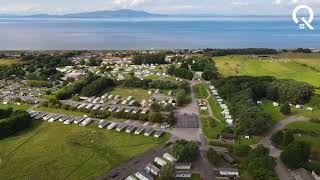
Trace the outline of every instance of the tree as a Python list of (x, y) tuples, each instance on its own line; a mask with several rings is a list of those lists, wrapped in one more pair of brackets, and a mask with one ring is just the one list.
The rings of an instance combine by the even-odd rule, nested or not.
[(207, 70), (203, 72), (201, 76), (204, 80), (209, 81), (213, 79), (216, 79), (218, 77), (218, 73), (212, 70)]
[(151, 108), (152, 111), (156, 112), (160, 112), (161, 110), (161, 105), (157, 103), (153, 103), (150, 108)]
[(176, 98), (178, 106), (182, 106), (186, 104), (190, 101), (190, 98), (187, 94), (185, 90), (179, 90), (176, 94)]
[(171, 163), (168, 164), (163, 167), (162, 167), (159, 179), (162, 180), (174, 180), (177, 178), (175, 177), (176, 173), (175, 168), (173, 164)]
[(158, 112), (151, 112), (149, 115), (149, 121), (154, 123), (158, 123), (162, 122), (162, 115)]
[(280, 112), (285, 115), (287, 115), (291, 114), (291, 109), (289, 103), (286, 103), (282, 105), (280, 109)]
[(249, 155), (249, 153), (251, 150), (250, 146), (246, 145), (244, 145), (238, 144), (240, 145), (236, 145), (232, 146), (232, 152), (236, 155), (241, 157), (245, 157)]
[(199, 149), (198, 145), (196, 142), (183, 140), (178, 140), (174, 145), (171, 151), (172, 155), (177, 158), (177, 161), (180, 162), (189, 162), (193, 161), (196, 157)]
[(272, 134), (271, 140), (274, 144), (278, 146), (282, 146), (286, 147), (287, 146), (294, 141), (294, 136), (292, 132), (290, 131), (283, 131), (281, 130), (277, 132), (273, 135)]
[(299, 142), (294, 142), (289, 145), (289, 146), (285, 148), (280, 157), (281, 159), (288, 168), (297, 169), (303, 166), (308, 161), (310, 154), (310, 145), (305, 142), (301, 141), (297, 141)]
[(212, 165), (217, 166), (219, 162), (219, 155), (215, 150), (211, 149), (209, 149), (209, 151), (207, 153), (207, 157), (209, 161)]

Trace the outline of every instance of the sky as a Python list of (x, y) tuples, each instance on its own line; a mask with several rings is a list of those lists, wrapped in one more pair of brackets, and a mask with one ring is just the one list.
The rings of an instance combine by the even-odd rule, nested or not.
[(313, 8), (315, 11), (320, 12), (320, 0), (0, 0), (0, 14), (37, 14), (41, 13), (52, 14), (64, 14), (82, 12), (104, 10), (130, 9), (147, 11), (152, 13), (165, 14), (209, 14), (230, 15), (239, 14), (262, 15), (290, 15), (295, 6), (302, 4), (306, 4)]

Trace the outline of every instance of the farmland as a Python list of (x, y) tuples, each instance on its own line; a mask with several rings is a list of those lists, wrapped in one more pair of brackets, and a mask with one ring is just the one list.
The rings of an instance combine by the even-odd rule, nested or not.
[(119, 133), (112, 131), (97, 129), (94, 125), (84, 128), (79, 127), (75, 125), (67, 126), (60, 123), (49, 123), (37, 121), (32, 128), (15, 136), (1, 140), (0, 143), (0, 157), (3, 161), (0, 165), (0, 173), (3, 179), (46, 179), (50, 176), (50, 179), (91, 179), (107, 171), (123, 162), (132, 158), (144, 152), (154, 148), (168, 139), (168, 135), (157, 140), (152, 137), (136, 136), (124, 133)]

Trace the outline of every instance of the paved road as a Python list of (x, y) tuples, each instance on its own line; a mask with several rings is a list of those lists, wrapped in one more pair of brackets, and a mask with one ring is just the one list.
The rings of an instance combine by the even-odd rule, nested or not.
[(277, 166), (276, 164), (275, 170), (280, 180), (289, 180), (293, 179), (288, 169), (283, 163), (280, 159), (281, 150), (278, 149), (274, 147), (271, 143), (270, 139), (272, 135), (278, 131), (283, 129), (289, 124), (295, 122), (301, 122), (308, 121), (308, 119), (300, 116), (293, 116), (279, 122), (270, 129), (268, 133), (265, 134), (264, 139), (263, 137), (259, 143), (266, 147), (270, 149), (270, 155), (276, 158)]

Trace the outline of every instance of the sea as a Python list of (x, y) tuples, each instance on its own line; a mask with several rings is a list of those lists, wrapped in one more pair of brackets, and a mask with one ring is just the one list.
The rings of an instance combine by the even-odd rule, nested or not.
[(299, 29), (299, 24), (295, 24), (290, 17), (249, 17), (165, 17), (143, 18), (0, 18), (0, 50), (102, 50), (141, 49), (171, 49), (226, 48), (320, 48), (320, 20), (312, 24), (316, 30), (303, 29)]

